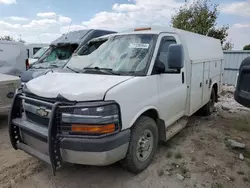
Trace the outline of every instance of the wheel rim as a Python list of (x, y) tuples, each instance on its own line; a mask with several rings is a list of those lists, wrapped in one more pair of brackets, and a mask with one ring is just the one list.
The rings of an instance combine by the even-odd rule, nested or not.
[(153, 148), (154, 139), (153, 136), (152, 131), (147, 129), (148, 130), (144, 130), (141, 135), (137, 143), (137, 149), (136, 153), (138, 160), (142, 162), (146, 160), (147, 160), (151, 153)]

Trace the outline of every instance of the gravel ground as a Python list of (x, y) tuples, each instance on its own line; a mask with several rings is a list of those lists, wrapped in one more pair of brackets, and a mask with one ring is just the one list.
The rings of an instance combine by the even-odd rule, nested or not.
[[(132, 188), (137, 187), (164, 188), (191, 188), (195, 187), (200, 188), (250, 188), (250, 110), (236, 103), (233, 98), (233, 87), (225, 87), (219, 102), (216, 106), (216, 112), (209, 117), (203, 117), (195, 116), (191, 117), (187, 127), (167, 143), (161, 143), (151, 166), (143, 172), (137, 175), (132, 174), (124, 170), (119, 163), (105, 167), (93, 167), (87, 166), (66, 164), (62, 170), (53, 177), (50, 166), (28, 155), (21, 151), (15, 151), (11, 146), (9, 142), (6, 117), (0, 120), (0, 187), (41, 188), (50, 188), (54, 187), (59, 188), (75, 188), (79, 187), (102, 188)], [(246, 145), (246, 149), (232, 149), (228, 144), (227, 139), (231, 138)], [(245, 159), (241, 160), (239, 157), (241, 153)]]

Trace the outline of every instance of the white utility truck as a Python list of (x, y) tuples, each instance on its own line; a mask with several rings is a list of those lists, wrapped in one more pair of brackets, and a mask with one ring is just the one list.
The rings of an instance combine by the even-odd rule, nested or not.
[(21, 81), (19, 77), (0, 73), (0, 115), (4, 115), (8, 114), (9, 111), (11, 107), (13, 98), (16, 90), (17, 89), (20, 87), (21, 83)]
[(78, 63), (72, 69), (77, 71), (70, 73), (52, 73), (35, 78), (24, 85), (23, 91), (16, 94), (10, 115), (9, 128), (9, 135), (14, 149), (20, 149), (51, 164), (54, 172), (60, 168), (64, 162), (91, 165), (108, 165), (118, 161), (131, 172), (138, 173), (144, 170), (151, 162), (157, 149), (158, 141), (166, 141), (184, 128), (190, 116), (198, 111), (209, 116), (213, 111), (214, 105), (221, 90), (223, 71), (223, 54), (220, 41), (206, 36), (172, 28), (138, 28), (131, 32), (114, 34), (96, 50), (85, 56), (84, 64)]

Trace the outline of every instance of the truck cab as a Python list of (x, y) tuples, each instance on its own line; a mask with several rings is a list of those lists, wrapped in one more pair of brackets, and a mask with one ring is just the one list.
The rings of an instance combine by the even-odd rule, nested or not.
[(223, 72), (223, 55), (220, 40), (173, 28), (149, 28), (138, 28), (125, 33), (115, 33), (97, 49), (88, 55), (81, 57), (85, 64), (77, 63), (71, 64), (70, 68), (75, 71), (71, 73), (52, 73), (35, 78), (24, 85), (22, 92), (16, 94), (10, 115), (9, 128), (9, 135), (14, 148), (23, 150), (32, 155), (51, 164), (54, 173), (66, 162), (80, 164), (104, 166), (120, 161), (125, 168), (134, 173), (139, 173), (149, 166), (156, 152), (159, 141), (167, 141), (186, 126), (189, 117), (199, 110), (204, 115), (210, 115), (213, 111), (215, 101), (216, 102), (221, 89)]

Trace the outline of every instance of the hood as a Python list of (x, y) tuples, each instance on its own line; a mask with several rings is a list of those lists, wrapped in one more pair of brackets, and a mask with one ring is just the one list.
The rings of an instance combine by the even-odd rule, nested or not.
[(29, 70), (22, 73), (21, 76), (21, 82), (24, 82), (25, 83), (35, 78), (39, 77), (43, 75), (46, 75), (47, 73), (58, 72), (69, 72), (69, 70), (60, 68), (55, 68), (53, 69), (29, 69)]
[(50, 98), (55, 98), (59, 95), (71, 101), (85, 101), (98, 100), (102, 100), (107, 90), (116, 85), (133, 77), (131, 76), (123, 76), (109, 75), (87, 74), (65, 73), (48, 73), (47, 75), (39, 77), (30, 81), (26, 85), (27, 89), (34, 94), (41, 97)]

